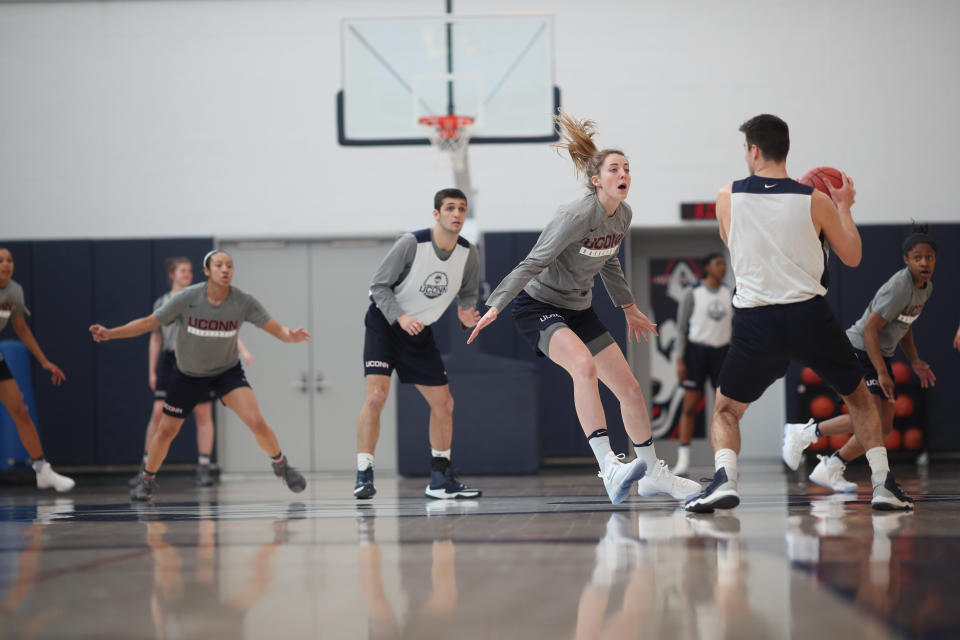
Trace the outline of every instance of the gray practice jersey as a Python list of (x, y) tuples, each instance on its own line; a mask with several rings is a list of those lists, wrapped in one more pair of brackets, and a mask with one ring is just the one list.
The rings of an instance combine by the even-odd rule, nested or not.
[(624, 306), (633, 302), (633, 296), (625, 279), (617, 254), (632, 220), (632, 209), (624, 202), (619, 205), (612, 216), (608, 216), (595, 195), (591, 194), (576, 201), (562, 205), (543, 231), (529, 254), (512, 272), (508, 274), (486, 301), (487, 305), (502, 311), (523, 288), (534, 299), (566, 309), (583, 310), (590, 307), (595, 276), (599, 273), (614, 304)]
[(177, 366), (182, 373), (196, 377), (209, 377), (225, 372), (239, 363), (239, 353), (237, 344), (238, 330), (244, 321), (248, 321), (261, 328), (270, 320), (270, 316), (258, 300), (249, 294), (231, 285), (227, 298), (217, 306), (212, 305), (206, 296), (207, 282), (202, 282), (185, 288), (172, 296), (153, 314), (161, 324), (178, 323), (181, 329), (177, 334), (175, 351)]
[[(417, 253), (418, 239), (414, 233), (404, 233), (396, 241), (380, 265), (373, 277), (370, 287), (370, 293), (376, 305), (390, 324), (394, 323), (400, 315), (405, 313), (398, 302), (395, 291), (410, 273)], [(469, 243), (469, 249), (457, 295), (460, 308), (475, 308), (478, 298), (479, 276), (479, 256), (476, 247)], [(430, 233), (430, 242), (437, 257), (444, 262), (454, 253), (440, 249), (433, 240)], [(429, 230), (415, 232), (420, 235), (429, 234)]]
[(886, 358), (892, 357), (899, 343), (919, 316), (926, 302), (932, 295), (933, 283), (929, 280), (923, 288), (916, 288), (909, 271), (906, 267), (896, 273), (878, 290), (860, 319), (847, 330), (847, 335), (854, 347), (860, 350), (866, 350), (863, 338), (863, 330), (871, 313), (876, 313), (884, 318), (887, 323), (878, 332), (881, 354)]
[[(6, 287), (0, 289), (0, 332), (4, 329), (12, 318), (31, 314), (25, 305), (23, 289), (16, 281), (10, 279)], [(4, 360), (2, 354), (0, 354), (0, 361)]]
[[(176, 341), (178, 330), (178, 324), (175, 319), (172, 323), (164, 325), (155, 330), (161, 332), (162, 338), (162, 350), (171, 352), (175, 350)], [(172, 292), (167, 292), (155, 301), (153, 307), (154, 312), (163, 306), (172, 296)]]

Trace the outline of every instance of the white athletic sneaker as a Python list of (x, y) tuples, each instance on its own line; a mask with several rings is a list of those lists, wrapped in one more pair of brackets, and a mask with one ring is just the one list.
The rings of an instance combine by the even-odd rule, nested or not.
[(914, 508), (914, 501), (910, 496), (906, 494), (895, 480), (892, 472), (888, 472), (882, 484), (878, 483), (873, 486), (873, 495), (871, 503), (872, 508), (876, 510), (888, 511), (909, 510)]
[(671, 472), (663, 460), (659, 460), (637, 483), (638, 494), (645, 497), (649, 497), (664, 493), (668, 494), (676, 500), (682, 500), (700, 491), (702, 487), (698, 482), (680, 477)]
[(53, 488), (60, 493), (70, 491), (75, 485), (75, 481), (67, 476), (61, 475), (55, 472), (49, 462), (44, 461), (38, 471), (36, 471), (37, 483), (37, 487), (41, 489)]
[(830, 456), (818, 456), (819, 462), (809, 476), (810, 480), (819, 485), (830, 489), (837, 492), (854, 492), (858, 489), (856, 483), (848, 481), (842, 476), (846, 466), (838, 457), (832, 455)]
[(811, 444), (817, 440), (815, 438), (811, 440), (810, 437), (805, 429), (814, 422), (812, 419), (805, 424), (793, 423), (788, 423), (784, 425), (784, 434), (782, 448), (782, 458), (785, 464), (792, 470), (797, 470), (802, 457), (803, 451)]
[(630, 486), (636, 481), (643, 477), (646, 471), (646, 463), (638, 458), (626, 464), (622, 462), (624, 454), (617, 455), (609, 451), (605, 456), (603, 465), (598, 473), (598, 477), (602, 478), (605, 487), (612, 504), (620, 504), (630, 494)]

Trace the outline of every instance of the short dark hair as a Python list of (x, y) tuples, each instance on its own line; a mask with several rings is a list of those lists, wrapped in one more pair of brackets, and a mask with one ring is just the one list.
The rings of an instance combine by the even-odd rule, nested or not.
[(460, 189), (454, 188), (446, 188), (437, 192), (434, 197), (434, 210), (440, 210), (444, 199), (451, 198), (461, 199), (467, 202), (467, 197)]
[(704, 257), (701, 262), (702, 269), (705, 269), (710, 263), (713, 259), (718, 258), (724, 258), (723, 254), (718, 252), (711, 252)]
[(739, 131), (745, 134), (748, 146), (756, 145), (766, 159), (776, 162), (782, 162), (786, 159), (790, 145), (788, 124), (776, 115), (762, 114), (749, 119), (739, 127)]
[(937, 252), (937, 245), (934, 239), (929, 233), (929, 225), (913, 222), (912, 227), (912, 232), (904, 241), (902, 247), (904, 257), (918, 244), (929, 244), (935, 253)]

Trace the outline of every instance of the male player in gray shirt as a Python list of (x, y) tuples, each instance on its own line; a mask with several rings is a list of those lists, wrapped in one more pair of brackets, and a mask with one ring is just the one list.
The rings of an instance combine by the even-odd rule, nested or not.
[(95, 323), (89, 329), (96, 342), (142, 335), (170, 322), (179, 322), (175, 351), (176, 361), (163, 409), (164, 414), (155, 436), (149, 444), (148, 457), (139, 483), (131, 492), (131, 500), (150, 501), (156, 486), (155, 477), (185, 418), (198, 403), (209, 399), (211, 391), (245, 423), (254, 434), (260, 447), (271, 457), (273, 470), (294, 493), (304, 491), (306, 482), (302, 475), (287, 462), (275, 434), (261, 414), (254, 395), (242, 370), (237, 343), (239, 326), (247, 320), (285, 342), (297, 343), (310, 340), (310, 334), (302, 328), (291, 330), (273, 319), (255, 297), (232, 286), (233, 260), (226, 252), (213, 250), (204, 257), (203, 265), (208, 281), (184, 288), (152, 314), (111, 329)]
[[(936, 379), (929, 365), (920, 359), (913, 335), (913, 326), (933, 291), (932, 275), (935, 267), (937, 246), (935, 240), (929, 235), (927, 226), (915, 225), (903, 244), (903, 259), (906, 267), (894, 273), (876, 293), (861, 317), (846, 333), (860, 362), (866, 387), (872, 394), (879, 413), (884, 436), (893, 429), (895, 390), (891, 360), (899, 344), (924, 388), (934, 385)], [(849, 415), (842, 415), (822, 422), (811, 420), (805, 424), (787, 424), (784, 429), (783, 458), (786, 464), (795, 470), (798, 466), (803, 450), (823, 435), (837, 435), (853, 433), (853, 424)], [(845, 445), (831, 456), (822, 456), (809, 477), (814, 482), (838, 492), (855, 492), (858, 486), (842, 477), (846, 464), (864, 453), (863, 447), (853, 435)]]
[(371, 304), (365, 317), (364, 366), (366, 396), (358, 421), (357, 478), (353, 495), (359, 499), (370, 499), (376, 492), (373, 475), (374, 453), (380, 430), (380, 416), (388, 395), (392, 371), (396, 369), (400, 382), (414, 384), (430, 406), (429, 437), (431, 448), (431, 481), (424, 492), (427, 497), (438, 499), (479, 497), (481, 492), (460, 483), (454, 476), (450, 462), (453, 424), (453, 403), (442, 358), (434, 340), (430, 326), (439, 319), (455, 298), (459, 300), (457, 311), (461, 324), (472, 328), (478, 320), (479, 257), (476, 248), (459, 235), (467, 214), (467, 198), (460, 189), (443, 189), (434, 195), (434, 227), (401, 235), (375, 272), (370, 288)]
[[(641, 496), (666, 493), (679, 500), (701, 489), (698, 483), (674, 476), (655, 453), (647, 408), (640, 387), (621, 350), (591, 307), (594, 278), (599, 274), (614, 304), (623, 309), (630, 339), (655, 332), (655, 325), (637, 309), (618, 258), (618, 251), (631, 225), (632, 211), (625, 201), (631, 183), (628, 160), (622, 151), (615, 149), (598, 150), (592, 139), (596, 129), (593, 121), (578, 121), (561, 111), (556, 119), (563, 142), (557, 146), (568, 150), (578, 171), (586, 176), (587, 196), (561, 206), (525, 259), (505, 278), (485, 302), (489, 308), (467, 341), (471, 342), (513, 300), (513, 313), (518, 329), (538, 355), (549, 358), (570, 373), (574, 387), (574, 402), (581, 426), (600, 465), (600, 475), (612, 503), (617, 504), (626, 498), (634, 481)], [(625, 427), (632, 440), (637, 459), (626, 465), (610, 448), (605, 416), (599, 395), (598, 381), (603, 381), (619, 400)]]

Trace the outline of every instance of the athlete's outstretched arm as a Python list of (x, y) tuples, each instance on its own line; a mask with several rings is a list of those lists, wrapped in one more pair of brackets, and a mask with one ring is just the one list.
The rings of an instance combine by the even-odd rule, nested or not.
[(16, 334), (27, 348), (34, 356), (43, 369), (50, 372), (52, 376), (52, 383), (56, 386), (60, 385), (65, 379), (64, 373), (54, 364), (47, 359), (36, 340), (25, 320), (23, 315), (12, 317), (11, 323)]
[(816, 230), (823, 233), (829, 243), (831, 248), (845, 265), (852, 267), (858, 266), (862, 257), (862, 241), (858, 230), (852, 218), (851, 210), (856, 194), (852, 180), (842, 172), (843, 183), (840, 189), (835, 189), (829, 180), (825, 182), (832, 193), (829, 197), (815, 189), (812, 196), (811, 213)]
[(718, 192), (716, 204), (716, 213), (720, 237), (726, 246), (728, 243), (728, 232), (730, 225), (732, 183), (728, 183)]
[(95, 342), (102, 342), (114, 339), (119, 339), (135, 337), (149, 332), (162, 325), (153, 314), (133, 320), (122, 326), (113, 328), (107, 328), (99, 324), (90, 325), (89, 329)]
[(283, 342), (292, 343), (297, 343), (311, 340), (312, 336), (303, 328), (291, 329), (282, 325), (272, 317), (261, 328)]

